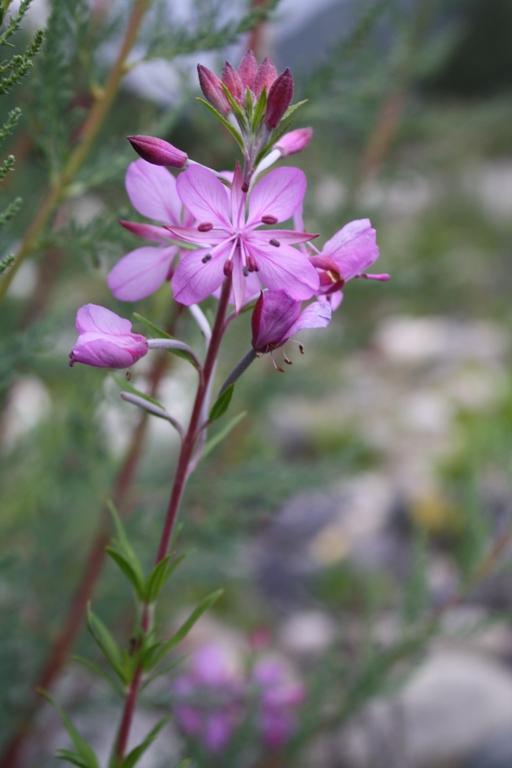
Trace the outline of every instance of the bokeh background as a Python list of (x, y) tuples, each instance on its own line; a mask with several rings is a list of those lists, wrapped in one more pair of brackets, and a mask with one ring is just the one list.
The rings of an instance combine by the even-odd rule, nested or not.
[[(194, 765), (234, 767), (303, 765), (335, 768), (508, 768), (512, 763), (512, 575), (510, 570), (512, 390), (510, 347), (512, 270), (512, 2), (508, 0), (326, 0), (314, 3), (284, 0), (252, 31), (229, 33), (246, 8), (230, 2), (155, 3), (140, 31), (129, 71), (93, 147), (32, 252), (17, 271), (0, 307), (1, 470), (0, 491), (0, 738), (4, 768), (54, 766), (53, 751), (68, 739), (53, 708), (36, 706), (34, 686), (49, 687), (106, 760), (120, 709), (114, 695), (95, 674), (57, 654), (65, 627), (79, 627), (72, 651), (99, 661), (83, 620), (69, 618), (89, 593), (95, 610), (123, 643), (133, 624), (132, 598), (111, 562), (98, 567), (110, 529), (104, 501), (114, 497), (143, 562), (150, 565), (166, 505), (177, 447), (173, 433), (162, 421), (141, 426), (139, 412), (119, 399), (119, 387), (105, 371), (68, 366), (76, 309), (87, 302), (102, 304), (128, 318), (134, 310), (198, 345), (200, 338), (184, 314), (173, 315), (169, 286), (134, 307), (113, 300), (104, 278), (118, 258), (139, 245), (116, 221), (134, 218), (122, 181), (133, 156), (126, 134), (156, 134), (214, 168), (232, 168), (237, 148), (199, 102), (194, 66), (198, 61), (219, 72), (226, 57), (236, 65), (247, 47), (294, 72), (297, 98), (306, 100), (293, 127), (311, 125), (316, 133), (307, 150), (287, 161), (307, 172), (305, 223), (324, 242), (350, 219), (368, 217), (378, 232), (379, 269), (393, 276), (388, 284), (353, 280), (328, 330), (304, 333), (305, 356), (289, 344), (293, 365), (280, 375), (267, 357), (257, 360), (237, 386), (230, 413), (248, 413), (192, 476), (183, 505), (178, 549), (193, 550), (165, 593), (158, 622), (170, 628), (211, 589), (224, 586), (224, 597), (192, 633), (179, 656), (213, 643), (239, 669), (255, 651), (277, 658), (307, 690), (293, 736), (283, 749), (266, 754), (250, 726), (243, 746), (224, 754), (195, 749)], [(22, 208), (0, 232), (0, 256), (15, 251), (59, 175), (118, 50), (132, 3), (35, 2), (14, 42), (23, 51), (36, 26), (48, 26), (45, 47), (22, 84), (1, 100), (2, 117), (17, 104), (24, 111), (21, 123), (1, 149), (16, 156), (15, 169), (0, 186), (0, 202), (22, 197)], [(189, 412), (193, 371), (165, 354), (157, 363), (144, 360), (132, 371), (132, 385), (151, 389), (179, 417)], [(152, 768), (174, 765), (190, 746), (172, 723), (140, 764)], [(147, 692), (137, 723), (141, 734), (174, 704), (169, 676)], [(241, 318), (231, 329), (220, 364), (226, 374), (249, 347), (249, 318)]]

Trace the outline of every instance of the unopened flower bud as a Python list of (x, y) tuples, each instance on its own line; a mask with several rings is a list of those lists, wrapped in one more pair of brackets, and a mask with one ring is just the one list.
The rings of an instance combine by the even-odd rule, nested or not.
[(153, 136), (129, 136), (127, 137), (135, 151), (146, 161), (155, 165), (179, 168), (183, 168), (187, 164), (188, 158), (187, 154), (166, 141)]
[(230, 63), (226, 61), (222, 74), (222, 83), (225, 85), (235, 101), (239, 104), (241, 100), (243, 88), (241, 80), (238, 73)]
[(271, 129), (275, 129), (278, 125), (292, 102), (294, 87), (293, 77), (288, 67), (273, 83), (269, 91), (266, 111), (264, 121), (265, 125)]
[(254, 81), (258, 71), (258, 65), (253, 52), (249, 49), (242, 59), (238, 69), (238, 73), (244, 90), (248, 88), (252, 90), (254, 83)]
[(266, 89), (268, 94), (271, 87), (274, 82), (278, 77), (276, 68), (267, 56), (263, 61), (258, 70), (254, 82), (254, 94), (258, 99), (264, 87)]
[(79, 334), (78, 339), (70, 355), (70, 367), (79, 362), (96, 367), (113, 368), (128, 368), (146, 354), (148, 350), (148, 342), (145, 337), (131, 332), (131, 323), (105, 308), (97, 305), (89, 304), (78, 310), (76, 321), (76, 328)]
[(300, 152), (307, 146), (313, 135), (313, 129), (309, 127), (305, 128), (301, 128), (284, 134), (275, 145), (275, 149), (279, 150), (281, 156), (288, 156)]
[(222, 88), (222, 81), (209, 69), (200, 64), (197, 66), (200, 86), (205, 97), (220, 113), (225, 114), (229, 113), (231, 108), (228, 100)]

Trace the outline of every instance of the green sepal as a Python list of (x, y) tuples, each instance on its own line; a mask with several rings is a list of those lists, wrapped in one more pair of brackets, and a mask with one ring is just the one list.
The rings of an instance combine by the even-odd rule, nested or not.
[(234, 99), (232, 95), (224, 83), (221, 84), (221, 85), (233, 111), (237, 117), (244, 126), (246, 125), (246, 119), (244, 114)]
[(129, 684), (129, 676), (127, 673), (125, 661), (122, 653), (110, 632), (105, 625), (92, 611), (88, 606), (87, 615), (87, 624), (90, 631), (97, 644), (102, 651), (112, 668), (116, 672), (123, 685)]
[(156, 738), (165, 725), (171, 720), (171, 716), (167, 716), (161, 720), (157, 724), (146, 737), (141, 744), (134, 748), (126, 757), (119, 766), (119, 768), (133, 768), (139, 760)]
[(115, 679), (97, 665), (89, 660), (80, 656), (76, 655), (71, 658), (77, 662), (83, 665), (102, 677), (122, 699), (125, 697), (125, 692), (119, 685)]
[(160, 402), (143, 392), (137, 389), (132, 385), (125, 379), (112, 374), (111, 377), (118, 385), (122, 390), (135, 395), (152, 404), (164, 410), (165, 410), (164, 406)]
[(253, 116), (253, 102), (251, 90), (248, 87), (246, 90), (246, 104), (247, 116), (250, 124), (252, 124)]
[(229, 407), (234, 391), (234, 383), (229, 385), (226, 389), (218, 398), (210, 410), (209, 419), (209, 424), (210, 424), (222, 417)]
[(112, 515), (116, 529), (117, 539), (114, 539), (113, 545), (106, 548), (108, 553), (129, 579), (136, 589), (137, 593), (141, 600), (144, 600), (145, 580), (143, 571), (137, 556), (130, 543), (120, 517), (112, 501), (108, 500), (107, 505)]
[(226, 426), (210, 439), (207, 442), (204, 448), (201, 457), (202, 461), (218, 444), (223, 441), (236, 425), (240, 421), (248, 414), (245, 410), (231, 419)]
[(57, 757), (68, 760), (81, 768), (100, 768), (97, 758), (93, 749), (80, 735), (74, 726), (71, 720), (49, 693), (42, 689), (37, 689), (39, 693), (51, 703), (57, 711), (70, 737), (77, 754), (67, 750), (59, 750)]
[(187, 556), (185, 553), (177, 558), (171, 564), (172, 555), (168, 555), (155, 566), (149, 575), (145, 587), (145, 593), (144, 597), (148, 604), (154, 603), (165, 583), (176, 569)]
[(253, 131), (254, 133), (259, 127), (264, 117), (267, 105), (267, 98), (266, 87), (264, 87), (257, 102), (254, 112), (252, 123)]
[(148, 648), (142, 660), (142, 664), (145, 671), (153, 669), (164, 657), (169, 651), (184, 639), (201, 616), (216, 602), (223, 592), (221, 589), (212, 593), (204, 599), (177, 631), (168, 641), (161, 643), (155, 643)]
[(218, 111), (210, 104), (205, 100), (199, 97), (196, 97), (197, 100), (205, 105), (221, 122), (230, 132), (233, 136), (242, 150), (244, 150), (244, 145), (241, 137), (239, 133)]

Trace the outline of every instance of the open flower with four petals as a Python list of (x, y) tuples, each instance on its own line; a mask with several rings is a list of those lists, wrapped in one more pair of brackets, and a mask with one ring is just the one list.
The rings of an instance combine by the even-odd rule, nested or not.
[(232, 274), (235, 310), (240, 311), (245, 296), (247, 276), (256, 272), (262, 285), (271, 290), (285, 290), (295, 301), (309, 299), (319, 288), (319, 275), (307, 255), (291, 246), (311, 240), (316, 235), (289, 230), (256, 229), (262, 225), (282, 222), (290, 218), (301, 204), (305, 193), (306, 179), (303, 172), (295, 168), (280, 168), (271, 172), (255, 186), (250, 195), (247, 212), (241, 169), (237, 166), (230, 191), (209, 169), (198, 166), (189, 167), (177, 180), (177, 190), (182, 202), (199, 224), (194, 227), (167, 226), (175, 238), (197, 246), (197, 250), (191, 251), (183, 256), (172, 279), (174, 298), (182, 304), (189, 305), (202, 301), (219, 287), (226, 276)]

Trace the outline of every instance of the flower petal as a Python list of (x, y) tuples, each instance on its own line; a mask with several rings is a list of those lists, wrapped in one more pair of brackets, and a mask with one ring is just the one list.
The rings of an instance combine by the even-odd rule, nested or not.
[(178, 250), (176, 246), (161, 248), (148, 246), (134, 250), (121, 259), (118, 263), (110, 272), (107, 278), (107, 283), (114, 296), (123, 301), (137, 301), (148, 296), (156, 291), (165, 280), (169, 272), (170, 265)]
[(165, 223), (180, 223), (182, 205), (176, 190), (176, 181), (170, 172), (164, 167), (153, 165), (140, 158), (129, 165), (126, 176), (126, 189), (131, 202), (137, 211), (148, 218)]
[(271, 290), (285, 290), (294, 300), (303, 300), (311, 298), (319, 288), (319, 278), (317, 272), (307, 258), (299, 251), (287, 245), (283, 245), (278, 249), (272, 249), (278, 253), (276, 257), (267, 250), (251, 247), (251, 252), (255, 257), (259, 267), (259, 276), (263, 284)]
[(315, 328), (326, 327), (329, 323), (331, 319), (332, 313), (331, 307), (329, 303), (324, 301), (320, 302), (316, 301), (307, 306), (290, 329), (290, 336), (305, 328)]
[(180, 175), (177, 181), (177, 189), (181, 200), (187, 209), (192, 213), (199, 223), (208, 222), (221, 227), (230, 226), (230, 219), (229, 200), (223, 185), (210, 170), (200, 166), (193, 165)]
[(376, 233), (368, 219), (363, 219), (350, 222), (334, 235), (324, 246), (321, 255), (331, 257), (338, 266), (338, 270), (343, 279), (347, 281), (366, 270), (375, 262), (379, 255), (379, 251), (376, 242)]
[(209, 253), (209, 249), (199, 249), (188, 253), (181, 260), (172, 279), (172, 286), (175, 300), (188, 306), (201, 301), (213, 293), (222, 283), (224, 279), (224, 261), (229, 252), (229, 245), (219, 249), (218, 253), (207, 262), (203, 263), (202, 259)]
[(119, 220), (119, 223), (126, 229), (139, 237), (158, 242), (166, 242), (171, 238), (166, 228), (148, 224), (137, 222), (132, 222), (123, 220)]
[(249, 207), (249, 219), (246, 227), (254, 227), (260, 224), (263, 216), (274, 216), (279, 221), (283, 221), (291, 217), (301, 204), (306, 190), (306, 177), (300, 169), (288, 167), (273, 170), (255, 186), (250, 198)]
[(79, 334), (92, 333), (119, 335), (129, 334), (131, 330), (132, 325), (129, 320), (120, 317), (115, 313), (104, 307), (92, 304), (88, 304), (78, 309), (76, 320), (76, 328)]

